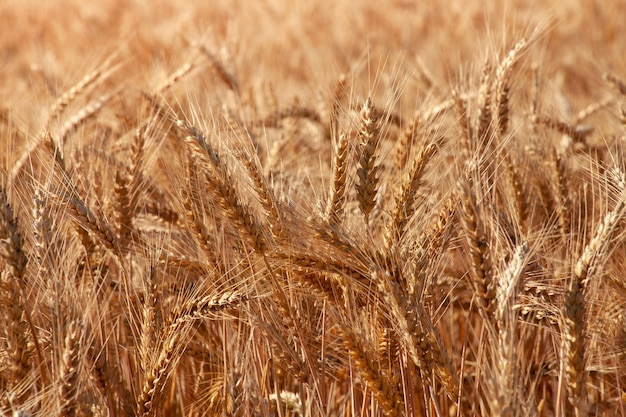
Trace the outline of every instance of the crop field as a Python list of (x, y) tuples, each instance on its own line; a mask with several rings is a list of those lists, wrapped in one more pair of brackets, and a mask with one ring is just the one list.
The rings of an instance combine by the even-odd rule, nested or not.
[(626, 416), (626, 0), (466, 1), (355, 0), (313, 1), (260, 0), (0, 1), (0, 416), (298, 416), (557, 417)]

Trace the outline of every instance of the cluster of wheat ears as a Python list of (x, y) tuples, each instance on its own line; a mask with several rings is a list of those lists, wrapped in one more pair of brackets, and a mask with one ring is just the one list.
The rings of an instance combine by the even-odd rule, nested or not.
[[(241, 78), (223, 50), (201, 42), (189, 46), (189, 57), (148, 88), (125, 89), (116, 76), (127, 69), (115, 53), (55, 98), (39, 129), (5, 102), (0, 109), (0, 274), (0, 415), (193, 416), (378, 416), (623, 416), (626, 394), (626, 233), (626, 167), (622, 156), (626, 132), (626, 73), (601, 73), (596, 88), (604, 94), (565, 119), (544, 104), (542, 67), (527, 57), (542, 35), (532, 31), (487, 57), (474, 76), (450, 85), (439, 85), (422, 63), (418, 72), (426, 92), (407, 113), (402, 85), (379, 78), (364, 88), (355, 80), (362, 66), (343, 73), (319, 95), (304, 92), (287, 105), (275, 86)], [(186, 88), (202, 79), (210, 93), (203, 99)], [(387, 96), (373, 91), (387, 87)]]

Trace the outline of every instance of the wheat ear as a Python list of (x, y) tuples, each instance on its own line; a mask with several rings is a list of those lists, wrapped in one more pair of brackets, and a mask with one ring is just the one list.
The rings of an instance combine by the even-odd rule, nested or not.
[(618, 197), (617, 205), (605, 215), (604, 219), (598, 226), (592, 238), (584, 248), (573, 269), (572, 279), (564, 301), (565, 332), (564, 330), (568, 398), (576, 413), (577, 417), (584, 417), (588, 414), (587, 393), (587, 380), (588, 376), (585, 337), (587, 319), (588, 297), (590, 281), (594, 278), (607, 258), (611, 247), (612, 237), (619, 223), (623, 218), (626, 211), (626, 177), (623, 172), (616, 170), (615, 175)]
[(351, 358), (368, 388), (373, 392), (374, 396), (387, 416), (399, 416), (404, 415), (404, 407), (403, 400), (393, 382), (389, 380), (389, 377), (384, 375), (370, 355), (364, 347), (360, 337), (351, 329), (347, 327), (342, 327), (339, 332), (342, 340)]
[(431, 161), (437, 150), (437, 145), (432, 143), (423, 148), (413, 163), (409, 174), (404, 182), (400, 194), (396, 197), (395, 209), (391, 217), (390, 223), (387, 227), (385, 240), (388, 249), (403, 236), (407, 225), (415, 212), (415, 201), (421, 181), (427, 165)]
[(482, 305), (483, 308), (488, 309), (490, 303), (493, 298), (492, 279), (492, 271), (490, 250), (478, 209), (475, 195), (466, 181), (459, 182), (460, 199), (462, 208), (461, 220), (464, 227), (471, 257), (472, 268), (471, 269), (471, 276), (474, 288)]
[(73, 416), (77, 414), (77, 397), (79, 385), (78, 380), (80, 372), (80, 327), (77, 321), (73, 320), (68, 326), (64, 343), (59, 374), (60, 380), (60, 390), (59, 394), (60, 402), (59, 416)]
[(345, 204), (345, 197), (347, 174), (349, 147), (347, 135), (341, 134), (335, 147), (333, 162), (332, 186), (327, 206), (326, 214), (329, 224), (340, 224), (343, 218), (343, 212)]
[(359, 132), (360, 146), (359, 167), (357, 171), (358, 181), (356, 185), (357, 191), (357, 199), (361, 210), (365, 218), (365, 222), (369, 225), (370, 219), (370, 215), (375, 205), (378, 181), (378, 171), (379, 167), (376, 164), (376, 158), (375, 154), (379, 143), (379, 131), (378, 120), (374, 114), (374, 108), (370, 98), (368, 98), (361, 109), (361, 126)]
[(527, 48), (528, 42), (524, 39), (520, 39), (509, 52), (506, 58), (500, 64), (496, 70), (494, 91), (496, 100), (496, 112), (494, 115), (496, 118), (496, 129), (501, 136), (507, 132), (509, 123), (509, 88), (511, 70), (523, 52)]
[(209, 61), (214, 72), (223, 83), (230, 89), (237, 94), (239, 94), (239, 85), (236, 77), (230, 72), (226, 69), (220, 60), (205, 47), (200, 45), (200, 50), (206, 57)]

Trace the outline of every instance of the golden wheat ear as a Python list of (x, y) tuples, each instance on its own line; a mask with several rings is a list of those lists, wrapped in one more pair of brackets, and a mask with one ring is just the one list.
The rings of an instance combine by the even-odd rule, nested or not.
[(358, 203), (360, 209), (364, 216), (366, 225), (370, 224), (370, 216), (375, 205), (375, 201), (378, 188), (379, 177), (376, 153), (380, 139), (380, 132), (379, 119), (376, 117), (371, 99), (368, 97), (361, 110), (361, 125), (358, 133), (359, 141), (360, 153), (358, 161), (359, 165), (357, 172), (358, 181), (356, 185)]

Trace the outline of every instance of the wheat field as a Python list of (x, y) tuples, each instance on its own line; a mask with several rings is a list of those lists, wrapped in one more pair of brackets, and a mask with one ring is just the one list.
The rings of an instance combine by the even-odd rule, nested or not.
[(626, 39), (626, 1), (577, 0), (482, 2), (477, 0), (432, 2), (351, 0), (319, 1), (150, 1), (0, 0), (0, 416), (626, 416)]

